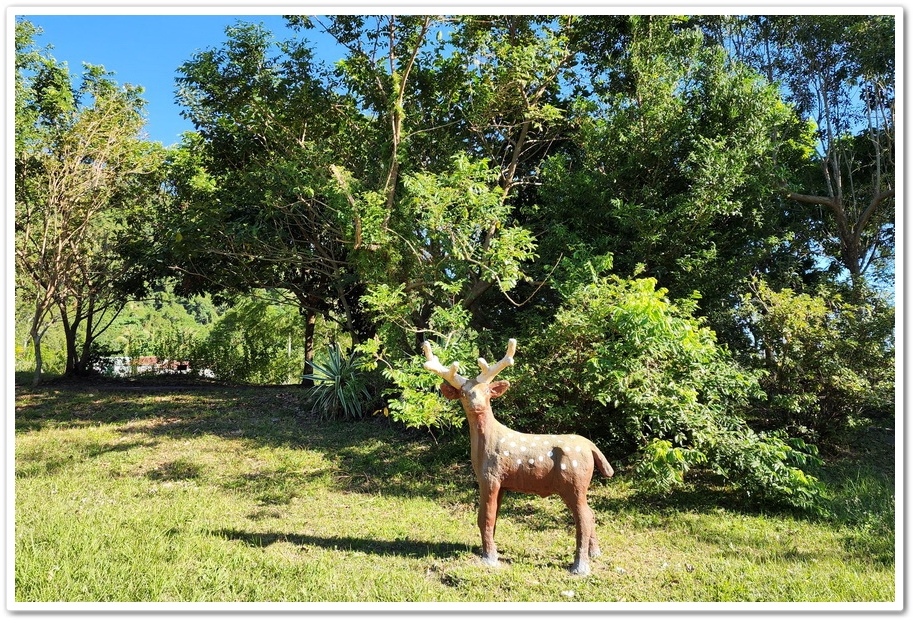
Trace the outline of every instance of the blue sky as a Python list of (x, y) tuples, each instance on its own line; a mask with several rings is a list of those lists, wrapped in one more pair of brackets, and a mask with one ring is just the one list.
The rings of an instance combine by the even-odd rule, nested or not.
[(178, 142), (180, 133), (194, 128), (180, 114), (180, 108), (174, 102), (175, 80), (178, 68), (198, 51), (219, 46), (225, 39), (225, 28), (239, 21), (263, 23), (281, 40), (293, 36), (293, 31), (287, 28), (281, 15), (34, 15), (24, 11), (21, 18), (29, 20), (44, 31), (37, 39), (38, 46), (52, 46), (51, 55), (59, 61), (66, 61), (72, 74), (79, 75), (83, 62), (100, 65), (113, 72), (116, 82), (144, 86), (148, 120), (146, 131), (151, 139), (169, 145)]

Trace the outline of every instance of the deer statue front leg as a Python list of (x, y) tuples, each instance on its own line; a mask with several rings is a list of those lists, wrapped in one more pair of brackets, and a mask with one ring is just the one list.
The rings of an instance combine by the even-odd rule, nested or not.
[(495, 544), (495, 527), (500, 503), (504, 492), (496, 486), (489, 483), (480, 483), (480, 496), (478, 512), (478, 523), (481, 539), (481, 555), (484, 562), (490, 566), (499, 566), (498, 556)]

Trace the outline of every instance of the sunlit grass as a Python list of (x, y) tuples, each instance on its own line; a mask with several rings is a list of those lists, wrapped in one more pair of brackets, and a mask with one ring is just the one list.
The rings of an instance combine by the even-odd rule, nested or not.
[(508, 494), (498, 522), (496, 536), (503, 564), (498, 570), (483, 566), (477, 557), (476, 491), (465, 438), (458, 431), (438, 437), (402, 430), (386, 421), (320, 422), (304, 417), (297, 388), (163, 390), (52, 388), (17, 395), (15, 478), (15, 598), (17, 602), (596, 602), (884, 602), (895, 600), (893, 478), (876, 467), (843, 465), (831, 482), (832, 516), (821, 519), (744, 510), (725, 496), (698, 488), (662, 500), (639, 498), (623, 473), (608, 481), (595, 479), (591, 495), (604, 555), (592, 563), (592, 576), (577, 579), (566, 571), (573, 555), (574, 531), (568, 512), (558, 499)]

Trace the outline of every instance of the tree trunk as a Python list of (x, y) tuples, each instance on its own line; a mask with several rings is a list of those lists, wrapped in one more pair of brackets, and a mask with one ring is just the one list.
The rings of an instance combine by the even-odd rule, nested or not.
[(81, 375), (88, 372), (91, 347), (93, 340), (94, 303), (90, 298), (89, 305), (86, 317), (86, 329), (84, 341), (81, 350), (80, 356), (75, 367), (76, 373)]
[[(311, 363), (314, 358), (314, 343), (315, 329), (317, 318), (317, 313), (311, 309), (303, 309), (302, 311), (304, 322), (304, 326), (303, 348), (304, 354), (303, 375), (309, 375), (313, 373), (313, 368)], [(310, 387), (314, 386), (314, 381), (307, 377), (303, 376), (302, 385), (306, 387)]]
[(43, 332), (39, 330), (38, 324), (33, 324), (30, 330), (30, 334), (34, 349), (35, 357), (35, 366), (33, 376), (32, 385), (37, 386), (40, 382), (43, 365), (41, 351), (41, 340)]
[(64, 376), (72, 376), (76, 374), (76, 368), (78, 361), (76, 343), (76, 333), (77, 327), (74, 323), (72, 327), (64, 315), (62, 322), (65, 336), (66, 352), (66, 362)]
[(50, 311), (49, 307), (46, 303), (47, 299), (37, 301), (29, 332), (30, 338), (33, 345), (35, 356), (35, 365), (32, 382), (33, 386), (37, 386), (40, 382), (43, 369), (43, 363), (41, 349), (41, 341), (50, 324), (48, 324), (42, 327), (43, 320)]

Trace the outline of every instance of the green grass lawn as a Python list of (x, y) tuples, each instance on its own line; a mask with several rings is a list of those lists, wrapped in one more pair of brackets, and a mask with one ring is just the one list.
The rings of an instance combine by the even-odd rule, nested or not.
[(15, 438), (15, 601), (25, 606), (37, 602), (747, 602), (892, 602), (896, 601), (893, 446), (875, 446), (836, 462), (826, 479), (832, 491), (831, 515), (820, 519), (744, 508), (738, 496), (694, 485), (666, 499), (645, 499), (632, 490), (625, 469), (611, 480), (594, 480), (591, 496), (603, 552), (587, 578), (574, 577), (566, 571), (573, 558), (574, 528), (560, 499), (508, 494), (495, 533), (503, 565), (494, 570), (479, 563), (475, 484), (466, 439), (458, 431), (440, 435), (405, 430), (385, 420), (320, 423), (304, 415), (299, 388), (148, 387), (51, 385), (39, 389), (17, 388)]

